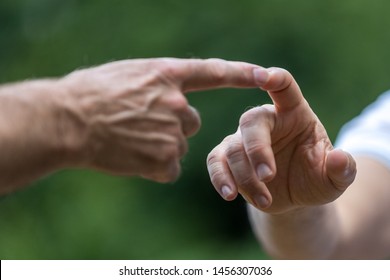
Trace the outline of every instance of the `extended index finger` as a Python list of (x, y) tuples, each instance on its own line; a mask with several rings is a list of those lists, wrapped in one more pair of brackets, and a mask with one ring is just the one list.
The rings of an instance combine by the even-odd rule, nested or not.
[(170, 78), (174, 80), (184, 92), (188, 92), (227, 87), (242, 88), (258, 87), (258, 85), (255, 81), (254, 77), (253, 70), (259, 67), (259, 66), (253, 64), (242, 62), (221, 60), (223, 59), (173, 59), (168, 61), (168, 65)]
[(284, 110), (288, 110), (295, 107), (303, 101), (304, 101), (304, 98), (298, 84), (297, 83), (294, 78), (287, 70), (280, 68), (274, 68), (267, 68), (269, 69), (259, 68), (254, 71), (255, 77), (261, 89), (266, 90), (272, 99), (275, 106), (279, 111)]

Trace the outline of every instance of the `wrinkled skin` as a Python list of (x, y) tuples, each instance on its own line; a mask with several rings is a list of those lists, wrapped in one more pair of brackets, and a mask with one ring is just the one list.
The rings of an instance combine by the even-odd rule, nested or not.
[(283, 69), (277, 68), (271, 68), (267, 70), (259, 70), (257, 74), (258, 82), (262, 89), (267, 91), (273, 101), (274, 105), (263, 105), (252, 109), (244, 113), (241, 117), (237, 132), (228, 136), (216, 147), (210, 153), (207, 160), (208, 168), (211, 180), (216, 189), (225, 200), (233, 200), (239, 192), (247, 201), (260, 210), (270, 213), (281, 213), (304, 206), (325, 204), (334, 200), (341, 195), (354, 180), (356, 173), (356, 167), (354, 159), (346, 152), (334, 149), (324, 127), (302, 95), (299, 87), (290, 73)]

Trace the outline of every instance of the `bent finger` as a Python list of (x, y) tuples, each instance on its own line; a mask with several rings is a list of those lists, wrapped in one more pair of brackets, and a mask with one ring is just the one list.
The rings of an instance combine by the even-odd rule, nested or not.
[(263, 182), (268, 182), (273, 179), (276, 173), (276, 165), (272, 146), (271, 133), (273, 129), (275, 120), (275, 110), (273, 105), (264, 105), (251, 109), (243, 114), (240, 119), (240, 129), (242, 136), (242, 142), (247, 156), (251, 164), (252, 168), (256, 173), (259, 180)]
[(209, 153), (207, 159), (207, 167), (211, 182), (216, 190), (225, 200), (230, 201), (235, 199), (238, 193), (238, 191), (231, 173), (227, 163), (226, 153), (227, 143), (232, 136), (228, 136), (224, 140)]
[(264, 209), (270, 206), (272, 202), (272, 197), (268, 189), (264, 183), (258, 180), (257, 176), (253, 169), (245, 152), (242, 142), (238, 139), (232, 139), (228, 144), (226, 152), (227, 161), (229, 168), (239, 192), (247, 201), (247, 202), (252, 204), (256, 207), (260, 209)]
[(158, 165), (154, 164), (152, 168), (146, 172), (140, 174), (141, 177), (160, 183), (166, 183), (173, 182), (179, 177), (181, 170), (181, 166), (179, 160), (174, 160), (162, 165), (163, 164)]
[(188, 106), (184, 112), (179, 113), (181, 121), (182, 121), (182, 126), (183, 132), (186, 137), (189, 137), (194, 135), (199, 131), (201, 124), (201, 119), (199, 113), (194, 107), (190, 106)]
[(168, 109), (174, 114), (175, 118), (179, 120), (184, 136), (189, 137), (193, 135), (200, 129), (201, 121), (198, 111), (193, 107), (189, 105), (188, 101), (179, 90), (171, 91), (170, 94), (167, 94), (162, 97), (159, 104)]

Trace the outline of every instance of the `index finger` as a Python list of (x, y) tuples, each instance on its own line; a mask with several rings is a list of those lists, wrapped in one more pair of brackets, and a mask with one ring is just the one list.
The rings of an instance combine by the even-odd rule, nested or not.
[(172, 59), (169, 70), (172, 79), (173, 79), (177, 82), (183, 92), (188, 92), (227, 87), (244, 88), (259, 87), (254, 78), (253, 70), (260, 66), (244, 62), (230, 61), (215, 59)]
[(287, 70), (280, 68), (273, 67), (267, 69), (263, 68), (259, 68), (254, 71), (254, 75), (261, 89), (266, 90), (272, 99), (274, 104), (278, 111), (285, 111), (295, 107), (303, 101), (304, 101), (304, 98), (298, 84), (297, 83), (294, 78)]

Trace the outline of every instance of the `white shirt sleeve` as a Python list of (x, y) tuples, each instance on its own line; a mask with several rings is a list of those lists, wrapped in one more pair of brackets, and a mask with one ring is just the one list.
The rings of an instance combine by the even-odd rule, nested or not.
[(362, 113), (342, 127), (336, 141), (335, 146), (344, 150), (354, 155), (363, 155), (372, 157), (381, 162), (390, 168), (390, 90), (383, 94), (374, 102), (364, 109)]

